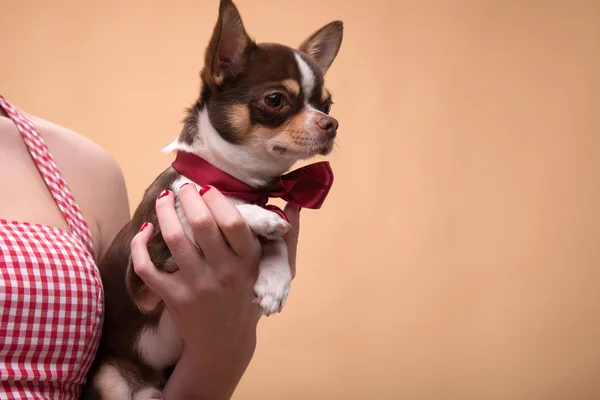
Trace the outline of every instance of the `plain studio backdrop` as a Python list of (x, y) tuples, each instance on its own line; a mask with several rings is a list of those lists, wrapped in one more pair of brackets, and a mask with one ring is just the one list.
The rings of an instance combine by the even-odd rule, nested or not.
[[(237, 0), (248, 32), (259, 41), (275, 41), (295, 46), (316, 29), (336, 18), (346, 22), (343, 46), (326, 79), (336, 102), (331, 113), (340, 120), (339, 145), (330, 157), (336, 176), (335, 185), (322, 211), (303, 210), (298, 272), (285, 312), (261, 321), (257, 353), (234, 399), (569, 399), (599, 399), (600, 389), (600, 3), (596, 1), (481, 1)], [(159, 151), (179, 134), (184, 110), (197, 96), (204, 51), (216, 20), (218, 1), (81, 1), (0, 1), (0, 91), (20, 108), (84, 134), (110, 151), (122, 166), (133, 210), (145, 189), (173, 158)]]

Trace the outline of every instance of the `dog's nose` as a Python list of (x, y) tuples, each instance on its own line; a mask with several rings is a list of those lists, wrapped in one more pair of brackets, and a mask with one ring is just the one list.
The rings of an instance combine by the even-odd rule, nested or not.
[(336, 137), (338, 126), (338, 121), (334, 118), (329, 116), (325, 116), (318, 121), (318, 125), (324, 132), (328, 137), (332, 139)]

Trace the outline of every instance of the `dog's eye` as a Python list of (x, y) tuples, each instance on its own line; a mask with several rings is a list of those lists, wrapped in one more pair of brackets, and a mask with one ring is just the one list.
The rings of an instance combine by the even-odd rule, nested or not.
[(266, 96), (264, 101), (267, 106), (272, 109), (277, 110), (281, 109), (285, 104), (285, 97), (280, 93), (273, 93)]
[(331, 103), (328, 103), (324, 106), (323, 111), (325, 114), (329, 114), (331, 110)]

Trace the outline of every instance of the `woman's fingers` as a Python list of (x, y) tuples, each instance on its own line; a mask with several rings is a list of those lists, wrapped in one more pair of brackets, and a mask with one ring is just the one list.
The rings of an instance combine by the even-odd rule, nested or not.
[(238, 210), (224, 195), (214, 188), (205, 185), (202, 196), (213, 217), (226, 239), (234, 253), (243, 258), (255, 257), (259, 254), (260, 246), (258, 240)]
[(209, 265), (216, 268), (230, 257), (234, 255), (219, 228), (210, 210), (196, 189), (195, 185), (184, 185), (179, 189), (178, 196), (187, 220), (194, 235), (194, 237)]
[(299, 237), (300, 221), (300, 208), (288, 202), (285, 208), (284, 207), (284, 212), (290, 223), (291, 227), (284, 238), (288, 249), (288, 256), (292, 274), (292, 278), (294, 278), (296, 273), (296, 266), (297, 246)]
[(161, 231), (163, 238), (180, 270), (186, 279), (195, 280), (207, 272), (206, 262), (192, 241), (187, 236), (177, 214), (174, 204), (174, 194), (169, 191), (164, 191), (159, 197), (156, 203), (156, 211)]
[(148, 251), (147, 245), (154, 231), (154, 226), (148, 222), (142, 228), (139, 233), (135, 236), (131, 242), (131, 259), (135, 273), (145, 282), (148, 287), (160, 296), (170, 293), (176, 288), (175, 282), (171, 279), (170, 275), (160, 271), (156, 268), (152, 261)]

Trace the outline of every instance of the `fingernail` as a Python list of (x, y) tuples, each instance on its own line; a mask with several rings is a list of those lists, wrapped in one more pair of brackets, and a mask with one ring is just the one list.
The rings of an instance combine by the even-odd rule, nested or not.
[(163, 193), (162, 191), (158, 197), (158, 199), (160, 199), (168, 195), (171, 192), (168, 190), (164, 190)]
[(184, 187), (190, 183), (184, 183), (184, 184), (180, 186), (180, 190)]
[(201, 196), (203, 195), (212, 188), (211, 186), (207, 185), (206, 186), (202, 186), (199, 192)]
[(144, 230), (149, 224), (148, 222), (145, 222), (141, 227), (139, 231), (140, 232)]

